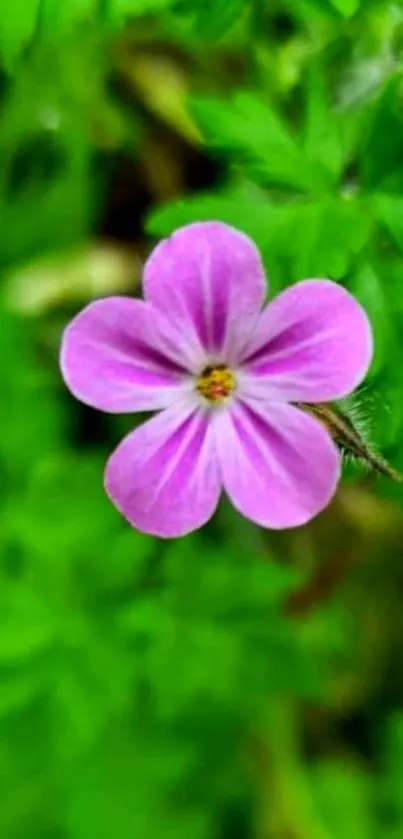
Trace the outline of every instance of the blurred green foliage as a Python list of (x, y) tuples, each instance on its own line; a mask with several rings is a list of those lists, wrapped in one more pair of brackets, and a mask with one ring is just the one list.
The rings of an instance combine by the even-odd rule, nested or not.
[(327, 276), (346, 285), (363, 303), (373, 324), (377, 352), (358, 406), (379, 451), (403, 469), (403, 63), (403, 4), (396, 0), (190, 0), (19, 0), (0, 9), (0, 429), (0, 839), (335, 839), (401, 839), (403, 832), (402, 546), (403, 542), (402, 487), (353, 473), (327, 512), (308, 527), (286, 534), (260, 533), (223, 504), (215, 520), (199, 534), (164, 544), (129, 528), (103, 495), (101, 474), (107, 454), (136, 419), (103, 416), (76, 403), (63, 389), (57, 363), (61, 329), (78, 308), (97, 295), (139, 291), (139, 266), (155, 240), (190, 221), (215, 218), (231, 223), (253, 237), (261, 249), (272, 294), (304, 276)]

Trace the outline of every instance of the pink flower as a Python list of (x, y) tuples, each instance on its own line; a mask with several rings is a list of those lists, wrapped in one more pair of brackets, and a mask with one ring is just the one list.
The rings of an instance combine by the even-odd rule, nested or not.
[(144, 300), (113, 297), (92, 302), (67, 327), (62, 342), (61, 369), (68, 388), (84, 403), (110, 413), (159, 410), (158, 414), (127, 435), (111, 456), (105, 470), (105, 489), (112, 501), (134, 527), (165, 538), (183, 535), (203, 525), (213, 515), (223, 489), (237, 510), (263, 527), (281, 529), (305, 524), (328, 504), (336, 489), (340, 473), (339, 453), (325, 427), (293, 403), (330, 401), (347, 395), (361, 382), (369, 366), (372, 352), (371, 328), (363, 310), (347, 291), (329, 280), (304, 280), (285, 290), (262, 311), (266, 284), (258, 250), (246, 236), (220, 222), (190, 224), (159, 244), (148, 259), (144, 273)]

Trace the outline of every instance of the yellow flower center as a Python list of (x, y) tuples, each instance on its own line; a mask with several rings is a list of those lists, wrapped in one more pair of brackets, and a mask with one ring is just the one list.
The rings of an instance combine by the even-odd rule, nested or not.
[(198, 378), (196, 386), (198, 391), (202, 394), (205, 399), (213, 403), (219, 403), (226, 399), (235, 388), (235, 379), (233, 374), (227, 366), (223, 365), (207, 366)]

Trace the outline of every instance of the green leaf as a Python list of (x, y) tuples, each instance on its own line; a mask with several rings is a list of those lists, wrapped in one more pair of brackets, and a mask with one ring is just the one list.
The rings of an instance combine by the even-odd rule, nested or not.
[(1, 680), (0, 705), (0, 718), (5, 717), (29, 706), (34, 702), (37, 697), (43, 693), (45, 681), (40, 673), (32, 672), (27, 673), (18, 671), (18, 673), (13, 672), (13, 676), (7, 679), (3, 677)]
[(98, 15), (99, 4), (98, 0), (67, 0), (67, 2), (60, 2), (60, 0), (42, 0), (40, 10), (40, 20), (42, 33), (46, 36), (48, 35), (53, 38), (57, 35), (63, 36), (67, 35), (78, 22), (85, 20), (97, 21)]
[(148, 217), (146, 225), (148, 231), (156, 236), (169, 235), (177, 227), (195, 221), (217, 219), (233, 226), (249, 235), (256, 243), (261, 251), (269, 277), (271, 295), (292, 282), (311, 276), (327, 276), (334, 279), (341, 279), (347, 274), (354, 259), (361, 251), (369, 236), (371, 225), (371, 216), (363, 202), (341, 198), (332, 198), (314, 201), (302, 201), (277, 204), (258, 191), (244, 186), (214, 194), (202, 194), (165, 205), (153, 211)]
[(314, 202), (301, 202), (289, 207), (286, 214), (282, 232), (284, 237), (279, 245), (288, 264), (289, 280), (293, 281), (311, 276), (326, 276), (332, 279), (341, 279), (346, 275), (355, 256), (360, 253), (369, 235), (371, 224), (371, 218), (363, 204), (341, 198), (331, 198)]
[(375, 216), (379, 222), (390, 234), (401, 252), (403, 252), (403, 199), (399, 196), (384, 194), (375, 194), (370, 201), (373, 208)]
[(310, 779), (315, 802), (323, 821), (328, 827), (331, 836), (335, 839), (366, 839), (370, 836), (378, 835), (375, 828), (372, 803), (374, 794), (371, 777), (352, 762), (343, 759), (339, 761), (324, 761), (318, 764), (310, 773)]
[(403, 172), (401, 164), (401, 159), (403, 143), (403, 118), (402, 75), (399, 71), (393, 75), (379, 95), (374, 104), (367, 129), (363, 134), (360, 157), (363, 186), (368, 189), (386, 192), (401, 192), (403, 188)]
[(330, 185), (336, 182), (341, 172), (344, 161), (344, 151), (341, 134), (340, 116), (331, 109), (326, 92), (323, 67), (314, 65), (308, 79), (306, 93), (306, 106), (304, 118), (305, 126), (302, 138), (304, 151), (308, 160), (319, 163), (330, 176)]
[(4, 667), (11, 664), (26, 663), (49, 648), (54, 643), (57, 621), (54, 621), (51, 612), (34, 591), (22, 584), (11, 592), (3, 588), (0, 599), (0, 665)]
[[(0, 264), (18, 262), (44, 251), (79, 241), (87, 232), (91, 216), (91, 202), (94, 179), (89, 180), (90, 149), (88, 116), (89, 103), (93, 110), (101, 98), (99, 75), (92, 72), (92, 62), (95, 58), (95, 50), (85, 35), (64, 44), (62, 58), (54, 45), (35, 52), (17, 75), (4, 100), (2, 110), (3, 128), (0, 139), (0, 151), (2, 162), (0, 169), (0, 223), (3, 233), (0, 245)], [(90, 73), (91, 86), (88, 82), (86, 73)]]
[(395, 321), (393, 305), (387, 296), (387, 289), (375, 267), (368, 263), (362, 265), (350, 283), (351, 290), (364, 307), (370, 319), (374, 335), (374, 356), (370, 372), (371, 378), (367, 386), (365, 398), (371, 413), (370, 421), (371, 433), (374, 442), (383, 451), (390, 447), (400, 437), (403, 424), (403, 402), (401, 398), (401, 370), (403, 366), (403, 349), (398, 326)]
[(14, 69), (15, 64), (25, 46), (29, 43), (33, 35), (37, 19), (39, 7), (39, 0), (19, 0), (19, 2), (7, 4), (7, 7), (3, 6), (0, 15), (0, 60), (6, 70), (10, 71)]
[(276, 235), (280, 219), (283, 215), (282, 210), (261, 192), (253, 188), (240, 186), (214, 193), (199, 193), (192, 197), (171, 202), (158, 207), (150, 212), (146, 220), (146, 231), (155, 237), (168, 236), (178, 227), (197, 221), (219, 220), (237, 228), (251, 237), (262, 251), (269, 253), (271, 244)]
[(127, 18), (132, 18), (144, 15), (151, 14), (171, 8), (178, 0), (111, 0), (110, 5), (110, 15), (113, 20), (122, 21)]
[(248, 0), (199, 0), (191, 5), (197, 8), (195, 26), (196, 30), (200, 36), (209, 39), (215, 39), (219, 38), (227, 32), (236, 22), (246, 9), (248, 4)]
[[(134, 650), (138, 648), (138, 638), (143, 637), (143, 654), (159, 712), (165, 717), (178, 718), (189, 713), (202, 702), (207, 714), (210, 706), (222, 708), (231, 726), (263, 700), (264, 695), (298, 686), (305, 695), (317, 681), (318, 660), (311, 657), (308, 664), (299, 628), (291, 624), (283, 614), (284, 601), (301, 576), (278, 564), (270, 563), (266, 557), (250, 562), (240, 557), (237, 548), (205, 553), (196, 537), (171, 546), (164, 560), (166, 587), (160, 598), (157, 614), (149, 601), (144, 603), (140, 623), (128, 616), (126, 631), (133, 636)], [(145, 629), (149, 620), (148, 641)]]
[(343, 17), (348, 18), (352, 17), (359, 9), (361, 0), (330, 0), (332, 5)]
[(211, 835), (210, 814), (206, 800), (203, 808), (197, 806), (181, 788), (182, 779), (194, 769), (193, 746), (178, 735), (170, 739), (161, 728), (147, 726), (144, 722), (142, 728), (126, 715), (121, 715), (119, 719), (108, 728), (94, 749), (71, 774), (68, 785), (65, 817), (71, 839), (109, 839), (114, 836), (124, 839), (159, 836), (169, 839), (188, 839), (207, 839)]
[(245, 185), (215, 193), (203, 193), (158, 207), (149, 214), (146, 224), (147, 231), (157, 237), (168, 235), (178, 227), (196, 221), (207, 221), (213, 219), (225, 222), (251, 237), (261, 252), (264, 264), (268, 273), (270, 292), (272, 296), (290, 281), (289, 266), (284, 258), (283, 245), (287, 235), (288, 209), (271, 201), (264, 193), (249, 185)]
[[(8, 499), (12, 500), (12, 489), (21, 492), (21, 485), (25, 486), (27, 476), (40, 459), (47, 456), (51, 457), (59, 450), (63, 434), (62, 412), (58, 410), (58, 406), (53, 397), (48, 375), (44, 369), (35, 364), (29, 332), (22, 321), (0, 309), (0, 373), (4, 398), (0, 401), (0, 423), (3, 433), (0, 438), (0, 458), (8, 478), (3, 485)], [(5, 510), (2, 514), (3, 526), (3, 537), (8, 533), (5, 523)], [(36, 411), (31, 411), (32, 401), (36, 400)], [(29, 532), (24, 529), (24, 534), (29, 538)], [(27, 423), (27, 411), (31, 420)], [(0, 497), (3, 489), (0, 484)]]
[(374, 337), (374, 354), (371, 369), (372, 375), (376, 375), (395, 353), (399, 346), (398, 335), (394, 328), (392, 312), (389, 307), (387, 298), (379, 276), (371, 264), (367, 263), (361, 266), (350, 285), (352, 292), (362, 305), (366, 311), (370, 320)]
[(306, 160), (301, 149), (278, 113), (265, 101), (252, 91), (239, 91), (230, 101), (211, 97), (194, 97), (191, 101), (191, 109), (209, 147), (220, 154), (226, 153), (230, 161), (244, 167), (247, 173), (259, 183), (286, 186), (302, 191), (308, 191), (322, 183), (322, 174), (318, 167)]

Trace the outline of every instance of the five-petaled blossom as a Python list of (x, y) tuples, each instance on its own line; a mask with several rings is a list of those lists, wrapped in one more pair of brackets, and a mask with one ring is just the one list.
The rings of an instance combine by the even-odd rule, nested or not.
[(223, 490), (239, 512), (262, 526), (279, 530), (304, 524), (330, 503), (341, 471), (339, 453), (326, 428), (297, 404), (329, 401), (346, 396), (362, 381), (370, 363), (372, 351), (371, 327), (362, 308), (347, 291), (330, 280), (305, 280), (287, 288), (262, 310), (266, 282), (258, 251), (249, 238), (221, 222), (205, 222), (183, 227), (156, 247), (144, 267), (144, 300), (115, 296), (90, 303), (68, 326), (62, 340), (61, 369), (68, 388), (84, 403), (109, 413), (160, 411), (125, 437), (111, 456), (105, 470), (105, 491), (134, 528), (163, 537), (179, 537), (201, 526), (212, 516)]

